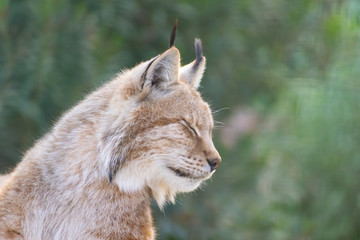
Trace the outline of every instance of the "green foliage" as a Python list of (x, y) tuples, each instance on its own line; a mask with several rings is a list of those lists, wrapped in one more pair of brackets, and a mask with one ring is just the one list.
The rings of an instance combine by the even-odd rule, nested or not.
[(34, 144), (35, 140), (50, 129), (53, 122), (86, 94), (109, 79), (122, 69), (151, 58), (167, 48), (171, 27), (176, 17), (180, 20), (176, 44), (182, 54), (184, 64), (194, 59), (193, 40), (197, 36), (203, 40), (204, 52), (207, 59), (207, 69), (201, 90), (206, 99), (211, 99), (213, 110), (230, 106), (215, 117), (222, 121), (235, 116), (237, 108), (245, 106), (257, 115), (256, 129), (238, 136), (238, 140), (228, 147), (222, 139), (228, 137), (220, 127), (214, 137), (223, 159), (222, 165), (203, 191), (180, 196), (177, 205), (167, 207), (164, 214), (154, 208), (160, 239), (338, 239), (360, 239), (360, 187), (358, 178), (360, 171), (360, 129), (359, 125), (360, 111), (359, 79), (360, 73), (359, 41), (360, 27), (360, 4), (355, 0), (322, 1), (318, 0), (277, 0), (171, 1), (161, 0), (156, 3), (144, 0), (132, 1), (111, 0), (107, 1), (87, 0), (70, 1), (30, 0), (7, 1), (0, 0), (0, 171), (6, 172), (19, 162), (24, 151)]

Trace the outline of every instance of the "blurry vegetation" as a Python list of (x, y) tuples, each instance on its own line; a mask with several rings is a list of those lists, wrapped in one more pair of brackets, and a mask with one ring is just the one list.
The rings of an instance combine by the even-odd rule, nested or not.
[(225, 108), (216, 115), (216, 120), (225, 122), (225, 127), (216, 130), (214, 138), (224, 162), (204, 190), (178, 197), (177, 205), (166, 207), (164, 214), (154, 207), (159, 239), (272, 239), (276, 240), (289, 239), (360, 239), (360, 62), (360, 3), (356, 0), (295, 0), (291, 1), (279, 0), (168, 1), (96, 0), (59, 1), (45, 0), (0, 0), (0, 170), (7, 173), (20, 160), (23, 152), (34, 144), (35, 140), (50, 129), (52, 124), (63, 112), (122, 69), (134, 66), (138, 62), (149, 59), (167, 48), (170, 31), (175, 18), (180, 19), (176, 43), (185, 64), (194, 58), (193, 39), (198, 36), (203, 40), (204, 52), (208, 60), (206, 73), (200, 89), (206, 99), (211, 101), (213, 110)]

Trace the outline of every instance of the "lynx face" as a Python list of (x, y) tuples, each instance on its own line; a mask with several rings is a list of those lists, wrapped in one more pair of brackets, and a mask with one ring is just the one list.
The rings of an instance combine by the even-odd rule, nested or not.
[(180, 53), (174, 46), (154, 59), (139, 65), (133, 69), (120, 75), (115, 91), (107, 112), (104, 126), (111, 126), (102, 129), (101, 142), (99, 149), (102, 162), (110, 180), (117, 184), (121, 190), (129, 192), (138, 191), (145, 188), (149, 188), (160, 206), (167, 200), (174, 201), (174, 197), (177, 192), (186, 192), (194, 190), (205, 180), (210, 178), (220, 163), (220, 157), (212, 142), (212, 135), (213, 121), (211, 111), (208, 104), (204, 102), (196, 89), (202, 77), (205, 66), (205, 60), (201, 52), (201, 42), (196, 40), (197, 59), (184, 67), (180, 67)]

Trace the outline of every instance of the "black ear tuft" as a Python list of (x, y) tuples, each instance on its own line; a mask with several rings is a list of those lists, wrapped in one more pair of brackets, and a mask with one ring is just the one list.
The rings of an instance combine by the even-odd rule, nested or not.
[(169, 49), (170, 48), (174, 46), (174, 44), (176, 36), (177, 25), (178, 23), (178, 18), (177, 20), (176, 18), (175, 23), (173, 27), (170, 39)]
[(196, 58), (195, 62), (193, 66), (193, 69), (196, 71), (200, 64), (203, 59), (202, 44), (202, 43), (200, 39), (195, 39), (195, 46)]
[(205, 68), (206, 59), (203, 55), (202, 47), (202, 43), (200, 39), (195, 39), (195, 49), (196, 57), (194, 61), (180, 68), (180, 79), (184, 81), (189, 84), (196, 89), (198, 88), (201, 80), (202, 79)]

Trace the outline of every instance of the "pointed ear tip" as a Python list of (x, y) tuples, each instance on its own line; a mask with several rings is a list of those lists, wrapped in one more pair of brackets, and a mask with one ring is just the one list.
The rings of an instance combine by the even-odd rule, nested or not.
[(174, 46), (171, 47), (167, 50), (177, 50), (178, 52), (178, 49)]
[(168, 49), (159, 56), (160, 57), (155, 60), (156, 63), (165, 60), (165, 61), (173, 64), (180, 65), (180, 59), (181, 59), (179, 50), (175, 47), (174, 46)]
[(173, 46), (166, 51), (168, 54), (174, 54), (179, 56), (180, 58), (180, 53), (178, 49), (174, 46)]

